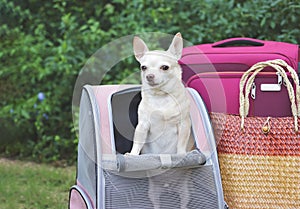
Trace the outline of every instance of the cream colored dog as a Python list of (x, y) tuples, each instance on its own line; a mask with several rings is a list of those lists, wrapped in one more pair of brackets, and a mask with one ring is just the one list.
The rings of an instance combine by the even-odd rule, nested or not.
[(134, 37), (133, 46), (135, 56), (140, 65), (142, 81), (142, 99), (138, 109), (138, 124), (135, 131), (132, 150), (129, 154), (136, 155), (147, 153), (158, 154), (180, 154), (185, 153), (190, 150), (193, 145), (193, 140), (191, 140), (191, 122), (189, 114), (190, 108), (190, 104), (185, 87), (182, 83), (181, 78), (182, 71), (178, 61), (181, 57), (183, 45), (183, 41), (180, 33), (176, 33), (167, 51), (150, 51), (144, 42), (138, 37)]

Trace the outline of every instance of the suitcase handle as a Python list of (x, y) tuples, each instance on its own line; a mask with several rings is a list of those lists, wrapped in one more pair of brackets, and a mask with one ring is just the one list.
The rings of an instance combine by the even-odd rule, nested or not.
[(234, 38), (226, 39), (221, 41), (215, 42), (216, 43), (212, 44), (212, 47), (231, 47), (235, 45), (255, 46), (264, 46), (264, 42), (261, 41), (261, 40), (249, 38), (244, 38), (240, 37), (242, 38)]

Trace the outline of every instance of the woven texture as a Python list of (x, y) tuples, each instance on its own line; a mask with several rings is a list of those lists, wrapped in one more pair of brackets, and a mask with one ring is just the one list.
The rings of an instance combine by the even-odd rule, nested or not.
[[(300, 89), (298, 76), (292, 67), (282, 60), (271, 60), (263, 62), (257, 63), (244, 73), (240, 81), (240, 115), (233, 115), (221, 113), (211, 113), (211, 117), (216, 138), (225, 200), (228, 204), (230, 208), (240, 208), (244, 209), (249, 208), (300, 208), (300, 135), (298, 129), (300, 111)], [(247, 117), (249, 110), (249, 94), (257, 74), (268, 66), (273, 68), (282, 77), (288, 92), (291, 103), (292, 117)], [(294, 86), (288, 78), (285, 69), (292, 75)]]
[(296, 133), (293, 125), (294, 121), (294, 117), (274, 118), (269, 119), (270, 130), (268, 134), (262, 133), (262, 127), (269, 118), (261, 117), (246, 117), (243, 132), (240, 127), (241, 121), (241, 117), (236, 115), (231, 115), (220, 113), (210, 113), (216, 138), (225, 200), (231, 208), (300, 208), (300, 134)]

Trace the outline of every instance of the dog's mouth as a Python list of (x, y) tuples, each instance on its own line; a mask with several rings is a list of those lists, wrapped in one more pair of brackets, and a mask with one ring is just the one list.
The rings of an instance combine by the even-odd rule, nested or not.
[(158, 79), (147, 77), (149, 78), (144, 79), (144, 81), (149, 87), (158, 88), (164, 83), (166, 82), (162, 79)]
[(152, 81), (150, 83), (149, 81), (147, 82), (149, 86), (150, 85), (152, 87), (158, 86), (159, 84)]
[(149, 86), (152, 87), (158, 88), (162, 86), (162, 84), (163, 86), (165, 82), (163, 81), (155, 81), (157, 82), (153, 81), (146, 81)]

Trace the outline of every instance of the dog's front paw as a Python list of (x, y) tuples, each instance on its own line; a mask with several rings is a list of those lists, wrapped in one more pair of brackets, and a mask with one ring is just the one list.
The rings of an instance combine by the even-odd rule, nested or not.
[(182, 148), (178, 148), (177, 151), (176, 155), (177, 154), (186, 154), (187, 153), (186, 149)]
[(131, 152), (128, 152), (123, 155), (128, 156), (136, 156), (140, 154), (136, 154)]

